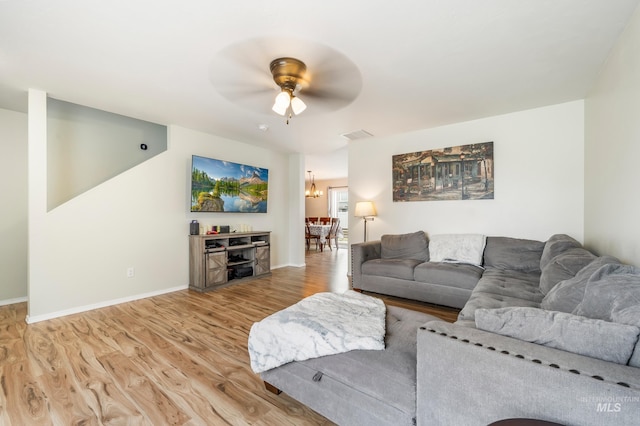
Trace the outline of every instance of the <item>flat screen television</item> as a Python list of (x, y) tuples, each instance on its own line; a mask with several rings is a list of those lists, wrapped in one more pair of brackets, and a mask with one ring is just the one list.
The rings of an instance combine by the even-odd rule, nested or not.
[(191, 185), (191, 212), (259, 213), (267, 213), (268, 183), (268, 169), (226, 161), (193, 155), (192, 160)]

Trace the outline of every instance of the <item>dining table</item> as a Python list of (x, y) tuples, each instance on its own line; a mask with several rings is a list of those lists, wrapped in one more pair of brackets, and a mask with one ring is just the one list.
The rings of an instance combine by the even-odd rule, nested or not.
[[(331, 224), (309, 224), (309, 234), (319, 237), (320, 247), (321, 251), (323, 251), (323, 247), (326, 242), (328, 236), (331, 229)], [(338, 236), (342, 236), (342, 230), (339, 225), (336, 233)]]

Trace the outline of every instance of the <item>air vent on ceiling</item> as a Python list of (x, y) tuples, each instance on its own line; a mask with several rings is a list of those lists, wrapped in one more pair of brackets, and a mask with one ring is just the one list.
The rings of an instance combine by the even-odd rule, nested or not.
[(347, 133), (341, 134), (342, 137), (350, 141), (358, 139), (368, 138), (373, 136), (372, 134), (362, 129), (358, 130), (357, 130)]

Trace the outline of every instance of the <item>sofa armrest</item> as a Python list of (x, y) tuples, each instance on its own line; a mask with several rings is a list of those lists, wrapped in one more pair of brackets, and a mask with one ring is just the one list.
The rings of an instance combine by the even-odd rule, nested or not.
[(363, 263), (369, 260), (381, 258), (381, 240), (374, 241), (352, 244), (351, 247), (351, 258), (352, 262), (351, 266), (352, 274), (352, 287), (355, 289), (361, 289), (362, 270), (361, 268)]
[(417, 348), (417, 425), (457, 424), (474, 425), (486, 425), (501, 419), (512, 418), (535, 418), (570, 425), (634, 424), (640, 416), (640, 369), (595, 359), (467, 327), (434, 320), (418, 329)]

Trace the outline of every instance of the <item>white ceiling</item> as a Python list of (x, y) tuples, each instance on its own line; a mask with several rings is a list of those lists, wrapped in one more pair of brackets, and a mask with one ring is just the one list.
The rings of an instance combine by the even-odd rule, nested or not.
[[(285, 152), (301, 152), (313, 159), (333, 159), (346, 151), (347, 141), (339, 135), (359, 129), (383, 136), (585, 98), (611, 48), (640, 0), (426, 0), (418, 1), (326, 0), (321, 2), (272, 0), (219, 1), (203, 0), (0, 0), (0, 107), (26, 112), (26, 91), (29, 87), (47, 91), (52, 97), (163, 124), (174, 124)], [(309, 109), (289, 123), (269, 109), (277, 91), (269, 72), (269, 62), (277, 56), (295, 56), (307, 63), (312, 79), (325, 87), (344, 87), (344, 74), (326, 70), (336, 64), (348, 65), (353, 101), (331, 109), (299, 92)], [(228, 86), (235, 90), (263, 90), (254, 97), (229, 95)], [(315, 168), (316, 179), (336, 178), (327, 174)], [(269, 126), (267, 131), (259, 130), (261, 123)]]

